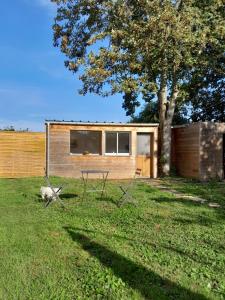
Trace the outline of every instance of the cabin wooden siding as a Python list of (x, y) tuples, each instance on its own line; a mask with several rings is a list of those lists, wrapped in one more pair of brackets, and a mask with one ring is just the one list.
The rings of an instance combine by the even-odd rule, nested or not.
[[(95, 169), (110, 170), (109, 178), (114, 179), (124, 179), (133, 177), (136, 169), (136, 140), (137, 132), (148, 132), (152, 134), (152, 160), (151, 165), (152, 171), (151, 177), (157, 177), (158, 135), (158, 127), (152, 127), (148, 126), (144, 127), (139, 126), (113, 125), (83, 125), (49, 124), (46, 126), (49, 133), (49, 138), (47, 142), (49, 151), (47, 154), (48, 160), (47, 167), (49, 175), (62, 176), (69, 177), (80, 178), (82, 169)], [(102, 131), (102, 155), (75, 155), (70, 153), (70, 130), (85, 130)], [(105, 155), (105, 132), (109, 131), (131, 132), (131, 152), (129, 156), (125, 156)]]
[(23, 132), (18, 132), (0, 131), (0, 178), (15, 178), (35, 176), (44, 176), (45, 160), (45, 133)]
[(178, 175), (185, 177), (198, 178), (200, 177), (200, 123), (193, 123), (192, 125), (172, 129), (172, 164), (176, 171)]
[(225, 123), (203, 122), (199, 122), (172, 129), (172, 164), (180, 176), (194, 178), (204, 181), (212, 179), (224, 179), (223, 162), (223, 134), (225, 134)]
[(201, 180), (218, 179), (224, 179), (223, 164), (223, 134), (225, 134), (225, 123), (201, 122), (200, 143), (200, 171), (201, 175), (200, 176)]

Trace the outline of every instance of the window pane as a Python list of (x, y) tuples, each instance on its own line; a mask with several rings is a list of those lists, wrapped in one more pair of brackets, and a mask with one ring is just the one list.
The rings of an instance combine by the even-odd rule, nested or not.
[(107, 132), (106, 135), (106, 153), (115, 153), (116, 155), (117, 151), (117, 133), (115, 132)]
[(146, 133), (138, 133), (137, 136), (137, 154), (140, 155), (150, 155), (150, 134)]
[(128, 153), (129, 155), (130, 151), (130, 138), (128, 137), (131, 135), (127, 132), (123, 132), (125, 133), (120, 132), (119, 134), (118, 132), (118, 153)]
[(70, 134), (70, 152), (76, 154), (100, 154), (101, 152), (101, 132), (99, 131), (71, 131)]

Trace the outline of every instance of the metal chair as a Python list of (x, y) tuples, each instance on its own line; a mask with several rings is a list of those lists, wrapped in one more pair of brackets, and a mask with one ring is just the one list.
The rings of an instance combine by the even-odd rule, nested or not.
[(48, 187), (51, 189), (52, 193), (52, 197), (49, 197), (47, 200), (45, 207), (47, 207), (55, 201), (59, 201), (63, 208), (64, 207), (65, 209), (65, 206), (62, 200), (59, 196), (60, 191), (61, 192), (64, 187), (62, 186), (61, 186), (56, 190), (51, 184), (49, 179), (47, 175), (44, 176), (46, 177), (44, 177)]
[(134, 187), (136, 184), (137, 179), (140, 178), (142, 169), (137, 168), (135, 172), (135, 174), (133, 178), (126, 187), (125, 187), (121, 185), (119, 187), (122, 193), (121, 197), (120, 197), (118, 206), (120, 207), (126, 203), (131, 203), (135, 205), (136, 207), (137, 203), (137, 200), (131, 195), (131, 191)]

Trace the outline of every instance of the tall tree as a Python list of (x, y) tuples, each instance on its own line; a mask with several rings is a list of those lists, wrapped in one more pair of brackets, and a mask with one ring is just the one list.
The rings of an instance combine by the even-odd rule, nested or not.
[[(224, 37), (224, 0), (91, 0), (51, 0), (57, 3), (58, 7), (57, 15), (55, 19), (54, 32), (54, 46), (60, 46), (61, 50), (69, 59), (64, 63), (71, 71), (76, 72), (80, 69), (81, 73), (80, 78), (83, 82), (82, 95), (91, 92), (106, 96), (117, 93), (122, 93), (124, 98), (123, 106), (130, 115), (134, 113), (135, 109), (139, 104), (140, 97), (152, 99), (156, 96), (159, 106), (160, 138), (160, 153), (161, 171), (162, 175), (168, 175), (170, 170), (171, 126), (176, 104), (182, 102), (185, 97), (187, 84), (191, 81), (194, 70), (202, 70), (208, 63), (208, 56), (203, 54), (209, 45), (218, 49), (219, 56), (224, 53), (224, 43), (217, 42)], [(216, 59), (214, 56), (209, 59)]]

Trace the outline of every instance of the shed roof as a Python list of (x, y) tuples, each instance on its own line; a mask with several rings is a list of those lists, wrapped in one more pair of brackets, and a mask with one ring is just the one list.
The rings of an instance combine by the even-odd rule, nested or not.
[(45, 124), (54, 124), (61, 125), (59, 124), (66, 125), (85, 125), (109, 126), (128, 126), (135, 127), (133, 126), (142, 127), (157, 127), (160, 125), (157, 123), (132, 123), (114, 122), (101, 122), (95, 121), (97, 122), (87, 121), (76, 121), (70, 120), (72, 121), (58, 120), (47, 120), (46, 119)]

